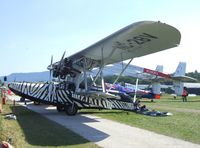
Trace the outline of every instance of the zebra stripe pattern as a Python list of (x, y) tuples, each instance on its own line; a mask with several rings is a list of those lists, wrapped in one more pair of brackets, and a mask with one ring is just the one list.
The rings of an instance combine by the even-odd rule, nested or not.
[(77, 94), (72, 91), (65, 89), (61, 89), (58, 84), (48, 83), (39, 83), (19, 82), (14, 82), (9, 84), (9, 88), (16, 94), (29, 99), (32, 100), (40, 102), (46, 102), (49, 104), (58, 105), (56, 104), (61, 104), (65, 105), (74, 103), (80, 108), (93, 108), (112, 109), (129, 110), (133, 110), (134, 108), (133, 103), (131, 100), (127, 102), (128, 101), (123, 101), (123, 99), (117, 99), (101, 98), (97, 98), (89, 96)]

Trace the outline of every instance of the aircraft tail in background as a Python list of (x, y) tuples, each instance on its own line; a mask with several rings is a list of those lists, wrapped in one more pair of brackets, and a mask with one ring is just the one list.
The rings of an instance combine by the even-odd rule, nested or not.
[(197, 80), (191, 77), (187, 76), (185, 76), (186, 70), (186, 63), (184, 62), (180, 62), (177, 68), (176, 67), (176, 71), (172, 74), (171, 75), (171, 79), (174, 81), (179, 81), (184, 82), (191, 81), (189, 82), (193, 81), (196, 82), (194, 81), (198, 81)]
[(156, 69), (155, 70), (155, 71), (162, 72), (163, 72), (163, 65), (157, 65)]
[(184, 62), (180, 62), (177, 68), (176, 69), (176, 70), (173, 75), (172, 78), (178, 79), (178, 80), (173, 81), (173, 85), (175, 94), (179, 96), (181, 96), (183, 93), (183, 88), (184, 86), (183, 81), (185, 80), (183, 80), (185, 76), (186, 68), (186, 63)]
[[(165, 78), (170, 79), (173, 81), (173, 85), (174, 89), (176, 95), (181, 96), (183, 92), (184, 84), (183, 82), (193, 81), (197, 81), (197, 80), (191, 77), (185, 76), (186, 70), (186, 63), (184, 62), (179, 62), (179, 63), (174, 73), (170, 75), (162, 73), (163, 69), (163, 66), (158, 65), (156, 68), (156, 71), (151, 70), (147, 69), (144, 69), (144, 72), (158, 76)], [(161, 84), (159, 83), (163, 80), (162, 79), (158, 80), (160, 79), (155, 79), (156, 81), (154, 82), (153, 80), (152, 85), (152, 93), (158, 96), (159, 96), (161, 88)]]
[(191, 81), (195, 81), (193, 82), (197, 81), (197, 80), (191, 77), (185, 76), (186, 70), (186, 63), (184, 62), (180, 62), (174, 74), (171, 75), (171, 77), (173, 81), (173, 85), (175, 94), (179, 96), (181, 96), (183, 93), (184, 84), (183, 82)]
[(175, 73), (173, 75), (174, 77), (179, 76), (185, 76), (186, 70), (186, 63), (184, 62), (180, 62), (177, 68), (176, 69)]

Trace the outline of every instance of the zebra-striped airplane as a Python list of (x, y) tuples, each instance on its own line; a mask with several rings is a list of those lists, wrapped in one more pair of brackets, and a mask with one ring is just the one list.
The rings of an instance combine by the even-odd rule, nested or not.
[[(115, 109), (134, 111), (134, 102), (131, 97), (125, 94), (114, 92), (105, 89), (105, 86), (103, 74), (103, 69), (106, 65), (126, 60), (129, 60), (128, 64), (124, 67), (114, 83), (114, 85), (134, 58), (143, 56), (178, 46), (180, 42), (181, 36), (180, 32), (175, 28), (165, 23), (150, 21), (143, 21), (134, 23), (112, 34), (87, 48), (77, 53), (66, 58), (64, 53), (60, 61), (53, 63), (53, 59), (47, 68), (53, 77), (59, 81), (55, 82), (51, 81), (44, 83), (13, 82), (9, 84), (9, 88), (16, 94), (22, 97), (38, 102), (55, 105), (58, 111), (64, 111), (69, 115), (75, 115), (79, 109), (84, 108)], [(94, 78), (92, 78), (92, 84), (88, 84), (88, 72), (95, 68), (99, 68), (99, 70)], [(100, 76), (101, 80), (101, 87), (99, 88), (95, 83)]]

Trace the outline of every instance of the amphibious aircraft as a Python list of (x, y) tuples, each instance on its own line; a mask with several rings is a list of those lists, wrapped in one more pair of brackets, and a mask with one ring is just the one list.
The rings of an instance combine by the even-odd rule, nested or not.
[[(58, 79), (58, 82), (54, 82), (50, 81), (45, 83), (14, 82), (9, 84), (9, 88), (16, 94), (34, 101), (36, 101), (57, 106), (57, 110), (60, 111), (64, 110), (68, 115), (75, 115), (79, 109), (86, 108), (113, 109), (127, 110), (134, 111), (134, 101), (129, 97), (121, 94), (106, 92), (103, 74), (103, 69), (106, 65), (126, 60), (129, 60), (128, 64), (123, 68), (113, 85), (117, 82), (119, 78), (134, 58), (143, 56), (178, 46), (180, 42), (181, 36), (180, 32), (176, 28), (164, 23), (152, 21), (140, 21), (132, 24), (112, 34), (87, 48), (77, 53), (66, 58), (64, 53), (60, 61), (53, 63), (53, 59), (48, 67), (53, 77)], [(87, 72), (92, 70), (94, 68), (100, 68), (93, 81), (92, 85), (88, 85)], [(100, 76), (102, 84), (100, 91), (99, 92), (99, 87), (95, 86), (95, 82)]]

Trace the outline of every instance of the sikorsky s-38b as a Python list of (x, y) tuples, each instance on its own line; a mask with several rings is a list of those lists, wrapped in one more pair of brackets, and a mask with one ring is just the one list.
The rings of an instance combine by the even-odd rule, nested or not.
[[(94, 44), (79, 52), (66, 58), (64, 53), (60, 61), (53, 63), (52, 61), (48, 68), (50, 71), (50, 75), (59, 80), (56, 82), (51, 81), (44, 83), (13, 82), (9, 84), (9, 88), (16, 94), (25, 98), (35, 101), (57, 106), (57, 111), (65, 111), (69, 115), (75, 115), (79, 109), (86, 108), (113, 109), (127, 110), (134, 111), (134, 102), (130, 96), (119, 93), (113, 92), (110, 90), (106, 90), (103, 75), (103, 69), (106, 65), (126, 60), (129, 60), (128, 64), (124, 67), (114, 83), (114, 85), (134, 58), (139, 57), (171, 48), (178, 46), (180, 42), (181, 36), (180, 32), (175, 28), (164, 23), (151, 21), (143, 21), (141, 22), (134, 23), (116, 32)], [(100, 68), (96, 75), (92, 80), (92, 85), (89, 85), (87, 77), (88, 77), (88, 72), (95, 68)], [(102, 83), (101, 87), (98, 87), (94, 84), (99, 76)]]

